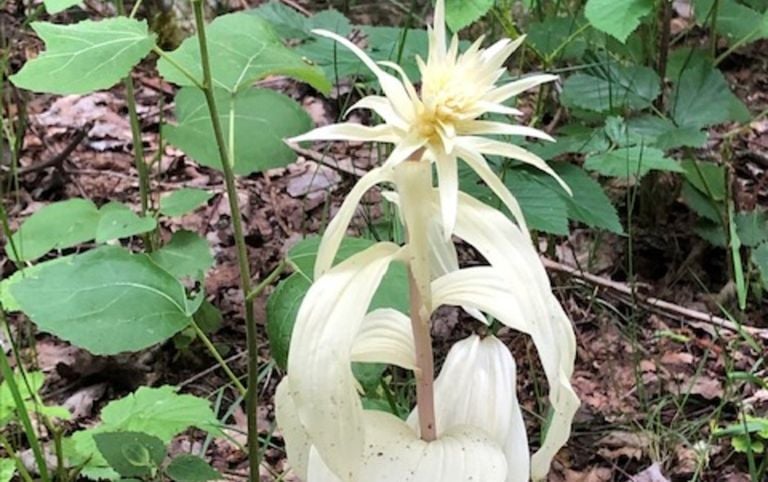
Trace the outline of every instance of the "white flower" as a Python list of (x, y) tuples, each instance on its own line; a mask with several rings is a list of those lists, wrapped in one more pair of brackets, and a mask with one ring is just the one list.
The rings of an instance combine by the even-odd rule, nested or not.
[[(387, 62), (381, 64), (396, 70), (400, 78), (385, 71), (352, 42), (329, 31), (315, 30), (316, 34), (334, 39), (356, 54), (377, 77), (384, 95), (365, 97), (352, 107), (370, 109), (381, 117), (385, 123), (371, 127), (356, 124), (344, 123), (321, 127), (290, 140), (294, 142), (317, 140), (345, 140), (382, 142), (394, 144), (394, 148), (380, 169), (372, 171), (350, 196), (352, 210), (363, 193), (373, 185), (390, 180), (392, 168), (410, 158), (435, 163), (439, 179), (442, 223), (446, 240), (451, 236), (455, 217), (458, 187), (458, 158), (467, 163), (505, 204), (520, 225), (525, 229), (525, 223), (518, 203), (488, 165), (484, 155), (495, 155), (515, 159), (536, 167), (553, 176), (569, 192), (568, 187), (542, 159), (516, 145), (484, 137), (488, 135), (528, 136), (548, 140), (553, 139), (544, 132), (525, 126), (482, 120), (482, 116), (489, 113), (516, 115), (520, 112), (505, 105), (506, 101), (531, 88), (556, 79), (552, 74), (535, 75), (502, 85), (496, 85), (505, 71), (504, 62), (523, 41), (523, 36), (515, 41), (503, 39), (485, 49), (480, 48), (482, 38), (461, 54), (458, 50), (458, 36), (453, 36), (450, 46), (446, 46), (444, 0), (437, 0), (434, 27), (429, 33), (429, 50), (427, 61), (418, 58), (422, 84), (418, 93), (399, 65)], [(326, 261), (319, 263), (321, 270), (331, 266)]]

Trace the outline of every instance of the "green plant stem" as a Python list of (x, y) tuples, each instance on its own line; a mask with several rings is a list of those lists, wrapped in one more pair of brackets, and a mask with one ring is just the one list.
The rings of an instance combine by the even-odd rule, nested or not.
[(712, 8), (710, 12), (711, 18), (710, 17), (711, 25), (710, 23), (711, 33), (710, 31), (711, 39), (711, 46), (710, 44), (712, 60), (714, 60), (716, 56), (717, 44), (717, 35), (716, 31), (718, 16), (719, 4), (719, 0), (714, 0)]
[(203, 91), (205, 90), (204, 85), (187, 69), (176, 61), (164, 51), (155, 45), (152, 50), (155, 54), (167, 61), (170, 65), (177, 69), (181, 74), (188, 78), (193, 85), (197, 88)]
[(17, 455), (9, 441), (0, 433), (0, 444), (5, 450), (7, 454), (15, 463), (18, 471), (22, 478), (26, 482), (35, 482), (21, 460)]
[(258, 444), (257, 415), (258, 372), (259, 366), (257, 349), (256, 328), (253, 303), (245, 299), (250, 292), (250, 270), (245, 240), (240, 216), (233, 164), (226, 145), (215, 100), (205, 28), (202, 0), (192, 0), (198, 37), (203, 74), (203, 90), (208, 108), (219, 153), (226, 186), (239, 264), (240, 282), (245, 304), (246, 340), (248, 355), (248, 367), (246, 408), (248, 432), (247, 436), (249, 457), (249, 481), (255, 482), (259, 479), (260, 456)]
[(235, 374), (232, 371), (215, 346), (210, 339), (194, 320), (192, 322), (192, 326), (198, 336), (225, 373), (238, 390), (242, 396), (246, 395), (247, 391)]
[(284, 270), (287, 264), (284, 258), (274, 270), (251, 291), (245, 299), (249, 302), (259, 295), (264, 289), (275, 281)]
[[(15, 380), (14, 374), (4, 350), (0, 350), (0, 371), (11, 393), (18, 416), (24, 430), (35, 459), (40, 475), (42, 482), (48, 482), (51, 480), (48, 471), (41, 444), (37, 436), (26, 408), (25, 404)], [(6, 324), (4, 313), (0, 312), (0, 321)]]

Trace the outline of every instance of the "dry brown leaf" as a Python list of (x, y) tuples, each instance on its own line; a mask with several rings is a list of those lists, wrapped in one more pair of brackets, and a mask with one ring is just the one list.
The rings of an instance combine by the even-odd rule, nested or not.
[(653, 463), (653, 464), (641, 472), (634, 476), (630, 478), (630, 482), (669, 482), (669, 479), (665, 477), (662, 473), (661, 468), (658, 463)]

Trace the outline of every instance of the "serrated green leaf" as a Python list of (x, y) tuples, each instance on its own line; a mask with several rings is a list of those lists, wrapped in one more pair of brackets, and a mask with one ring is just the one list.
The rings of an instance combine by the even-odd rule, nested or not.
[(684, 172), (683, 168), (675, 160), (665, 157), (663, 151), (654, 148), (639, 146), (621, 148), (598, 154), (589, 156), (584, 163), (585, 168), (607, 176), (640, 178), (651, 170), (655, 170), (675, 172)]
[[(311, 128), (311, 120), (304, 110), (290, 98), (271, 90), (250, 88), (237, 93), (234, 97), (224, 90), (216, 90), (215, 95), (225, 141), (234, 140), (234, 170), (236, 174), (245, 175), (271, 168), (285, 166), (296, 158), (295, 153), (285, 144), (284, 139), (303, 133)], [(165, 125), (163, 131), (168, 141), (202, 164), (221, 169), (220, 157), (204, 95), (196, 88), (182, 88), (175, 97), (177, 125)], [(230, 127), (234, 123), (234, 134), (230, 135)]]
[(557, 192), (547, 188), (546, 178), (526, 169), (518, 168), (507, 169), (504, 175), (504, 182), (519, 202), (529, 228), (559, 235), (567, 235), (569, 231), (568, 227), (567, 208), (566, 201)]
[(457, 32), (480, 18), (488, 12), (494, 5), (494, 0), (445, 0), (445, 9), (446, 23), (452, 31)]
[(173, 234), (168, 244), (149, 254), (150, 258), (163, 269), (178, 278), (195, 276), (199, 273), (207, 271), (213, 264), (214, 260), (209, 246), (206, 240), (196, 233), (190, 231), (180, 230)]
[(589, 73), (578, 73), (571, 76), (566, 80), (563, 86), (562, 101), (564, 105), (599, 112), (628, 108), (639, 109), (649, 107), (659, 94), (660, 90), (660, 82), (657, 74), (653, 70), (646, 67), (634, 65), (626, 66), (615, 64), (610, 64), (606, 67), (594, 70)]
[(166, 451), (164, 442), (157, 437), (141, 432), (124, 431), (126, 432), (107, 432), (94, 434), (94, 440), (97, 448), (109, 465), (119, 474), (123, 477), (140, 477), (150, 475), (163, 461)]
[(100, 218), (97, 226), (95, 240), (99, 243), (104, 243), (111, 240), (124, 238), (152, 231), (156, 228), (157, 224), (155, 219), (151, 217), (140, 217), (124, 204), (112, 202), (104, 206), (100, 210)]
[(105, 246), (71, 258), (64, 262), (48, 266), (11, 287), (12, 294), (23, 312), (43, 331), (51, 333), (95, 354), (107, 355), (140, 350), (165, 340), (188, 325), (190, 321), (187, 311), (187, 300), (184, 288), (175, 278), (142, 254), (133, 254), (119, 247)]
[(619, 117), (609, 117), (606, 121), (606, 133), (618, 146), (625, 147), (636, 145), (644, 145), (665, 150), (684, 146), (689, 147), (702, 147), (706, 142), (708, 137), (707, 132), (694, 127), (677, 127), (670, 120), (651, 115), (646, 115), (625, 120)]
[(97, 449), (94, 435), (105, 432), (126, 431), (142, 432), (160, 439), (164, 444), (168, 444), (173, 437), (190, 427), (196, 427), (214, 434), (220, 434), (219, 424), (207, 400), (190, 395), (176, 393), (177, 388), (169, 386), (162, 386), (157, 388), (141, 387), (135, 392), (121, 399), (112, 401), (102, 409), (102, 424), (95, 428), (78, 431), (65, 441), (65, 452), (69, 460), (75, 465), (84, 464), (83, 475), (93, 479), (114, 479), (118, 474), (112, 470)]
[[(218, 17), (206, 27), (206, 32), (209, 51), (215, 53), (210, 57), (213, 87), (233, 93), (249, 89), (254, 82), (270, 75), (286, 75), (308, 83), (321, 92), (329, 92), (331, 85), (320, 69), (307, 63), (301, 56), (285, 46), (266, 20), (257, 15), (240, 12)], [(183, 86), (193, 86), (192, 81), (171, 64), (172, 61), (185, 69), (202, 84), (203, 77), (198, 38), (194, 36), (185, 40), (177, 50), (168, 54), (168, 60), (162, 57), (158, 64), (159, 73), (168, 81)]]
[(587, 172), (575, 165), (566, 163), (551, 163), (552, 167), (561, 177), (572, 190), (574, 196), (570, 196), (552, 180), (552, 187), (559, 190), (567, 205), (569, 218), (579, 221), (590, 227), (604, 229), (619, 234), (624, 232), (616, 210), (598, 182), (591, 177)]
[(47, 50), (38, 57), (27, 62), (21, 70), (9, 78), (16, 86), (37, 92), (60, 94), (82, 94), (111, 87), (128, 74), (133, 67), (150, 52), (155, 44), (155, 36), (148, 31), (146, 22), (122, 17), (116, 17), (95, 21), (87, 20), (71, 25), (59, 25), (43, 22), (32, 22), (32, 27), (46, 44)]
[(46, 10), (50, 14), (54, 14), (65, 10), (71, 7), (82, 3), (82, 0), (43, 0)]
[[(732, 0), (718, 0), (717, 9), (717, 20), (715, 24), (716, 31), (728, 39), (731, 44), (750, 42), (764, 38), (768, 38), (768, 13), (758, 11)], [(694, 10), (696, 18), (699, 23), (706, 23), (706, 27), (711, 25), (711, 18), (716, 0), (694, 0)]]
[(737, 213), (734, 220), (739, 238), (744, 246), (750, 247), (754, 247), (764, 242), (768, 241), (768, 216), (765, 211), (757, 210), (746, 212), (741, 212)]
[(528, 25), (526, 42), (531, 45), (542, 55), (551, 56), (559, 51), (561, 59), (578, 59), (583, 55), (587, 47), (586, 33), (576, 35), (586, 22), (582, 17), (550, 17), (540, 22), (533, 22)]
[(14, 475), (16, 470), (16, 464), (13, 459), (5, 458), (0, 458), (0, 482), (10, 482)]
[(701, 162), (688, 159), (681, 162), (686, 180), (690, 183), (703, 194), (717, 202), (725, 200), (726, 193), (725, 176), (725, 171), (724, 166), (709, 162)]
[(695, 212), (699, 215), (715, 223), (722, 229), (721, 222), (724, 215), (723, 204), (712, 200), (704, 193), (697, 189), (690, 182), (685, 182), (681, 189), (681, 196), (685, 203)]
[(202, 189), (194, 188), (181, 188), (168, 195), (161, 198), (159, 209), (162, 214), (173, 217), (180, 216), (193, 211), (207, 202), (214, 194)]
[(173, 480), (177, 482), (203, 482), (223, 479), (223, 476), (209, 465), (206, 461), (199, 457), (187, 454), (183, 454), (174, 458), (165, 470), (166, 474)]
[(22, 261), (28, 261), (36, 259), (54, 249), (64, 249), (94, 239), (100, 216), (98, 209), (95, 204), (88, 200), (82, 199), (71, 199), (66, 201), (48, 204), (31, 215), (12, 236), (14, 246), (18, 253), (18, 259), (11, 248), (11, 243), (6, 243), (5, 249), (8, 256), (11, 260)]
[(768, 290), (768, 243), (763, 243), (751, 251), (751, 261), (759, 270), (761, 281), (764, 289)]
[(652, 11), (654, 6), (654, 0), (588, 0), (585, 9), (585, 16), (595, 28), (611, 35), (621, 42), (625, 42), (628, 36), (638, 27), (641, 19)]

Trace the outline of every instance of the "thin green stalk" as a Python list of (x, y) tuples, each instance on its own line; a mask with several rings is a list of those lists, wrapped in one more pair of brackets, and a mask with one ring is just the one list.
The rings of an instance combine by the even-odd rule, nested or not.
[(202, 0), (192, 0), (198, 37), (203, 74), (203, 90), (211, 119), (224, 175), (238, 257), (241, 289), (244, 297), (248, 358), (248, 369), (246, 407), (248, 434), (247, 435), (249, 458), (249, 481), (256, 482), (259, 476), (260, 459), (257, 423), (257, 412), (258, 374), (259, 364), (258, 357), (257, 334), (253, 303), (245, 298), (250, 292), (250, 270), (245, 240), (240, 216), (233, 164), (226, 145), (214, 94), (203, 12)]
[(711, 29), (711, 46), (710, 44), (712, 60), (714, 60), (716, 56), (717, 44), (717, 36), (716, 31), (718, 16), (719, 4), (719, 0), (714, 0), (714, 2), (710, 13)]
[(197, 88), (203, 91), (205, 90), (204, 85), (187, 69), (183, 66), (177, 62), (163, 50), (156, 46), (152, 50), (155, 54), (167, 61), (170, 65), (177, 69), (181, 74), (188, 78), (193, 85)]
[(0, 444), (5, 450), (7, 454), (15, 463), (18, 471), (22, 478), (26, 482), (34, 482), (34, 481), (29, 472), (24, 465), (20, 457), (17, 455), (9, 441), (6, 439), (4, 435), (0, 434)]
[(247, 391), (238, 378), (232, 371), (217, 349), (210, 339), (199, 326), (193, 319), (192, 326), (198, 336), (214, 358), (238, 390), (242, 396), (246, 396)]
[[(50, 477), (41, 445), (26, 409), (26, 405), (20, 392), (7, 356), (4, 350), (0, 350), (0, 372), (7, 384), (17, 410), (16, 411), (25, 433), (31, 448), (43, 482), (50, 482)], [(4, 314), (0, 312), (0, 321), (6, 322)]]
[(274, 270), (251, 291), (246, 298), (247, 301), (251, 301), (261, 293), (264, 289), (275, 281), (284, 270), (287, 264), (284, 258)]

